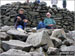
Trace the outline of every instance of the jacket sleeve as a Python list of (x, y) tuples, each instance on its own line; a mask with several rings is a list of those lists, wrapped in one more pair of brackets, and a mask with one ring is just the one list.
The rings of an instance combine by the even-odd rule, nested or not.
[(45, 17), (44, 22), (45, 26), (48, 26), (46, 18)]
[(25, 19), (27, 19), (25, 15), (24, 18)]
[(53, 24), (56, 24), (55, 20), (53, 18)]

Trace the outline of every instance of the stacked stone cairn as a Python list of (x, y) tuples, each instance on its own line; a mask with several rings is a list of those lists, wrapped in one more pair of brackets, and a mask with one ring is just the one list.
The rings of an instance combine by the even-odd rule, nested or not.
[[(11, 4), (2, 5), (0, 8), (0, 14), (1, 12), (0, 19), (0, 56), (51, 56), (53, 55), (58, 56), (56, 55), (60, 56), (61, 54), (66, 55), (66, 52), (65, 54), (61, 51), (66, 51), (64, 52), (68, 51), (69, 52), (70, 50), (70, 53), (71, 51), (70, 56), (75, 55), (75, 37), (74, 22), (74, 14), (75, 12), (70, 11), (66, 9), (62, 9), (55, 7), (54, 8), (48, 7), (46, 3), (44, 2), (39, 3), (39, 4), (36, 2), (32, 3), (31, 1), (29, 4), (25, 3), (15, 2)], [(46, 13), (49, 12), (52, 14), (52, 18), (54, 18), (56, 20), (57, 24), (56, 23), (57, 29), (40, 29), (38, 30), (32, 28), (35, 27), (36, 27), (40, 19), (40, 18), (44, 18), (46, 17)], [(14, 28), (14, 21), (15, 17), (18, 13), (18, 11), (21, 7), (22, 8), (25, 10), (24, 16), (25, 15), (30, 22), (26, 25), (29, 26), (24, 29), (25, 32), (23, 32), (19, 31)], [(64, 31), (67, 30), (68, 30), (68, 32)]]

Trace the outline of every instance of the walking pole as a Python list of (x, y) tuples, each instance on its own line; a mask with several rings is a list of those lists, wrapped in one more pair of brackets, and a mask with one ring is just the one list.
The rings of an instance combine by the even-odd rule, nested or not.
[(15, 26), (16, 29), (17, 27), (17, 19), (14, 26)]

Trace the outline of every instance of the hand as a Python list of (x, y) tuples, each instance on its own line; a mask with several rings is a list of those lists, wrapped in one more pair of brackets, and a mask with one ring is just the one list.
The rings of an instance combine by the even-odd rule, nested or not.
[(17, 19), (20, 20), (21, 20), (21, 17), (17, 16)]
[(28, 22), (28, 20), (26, 19), (22, 20), (25, 22)]
[(49, 24), (51, 25), (47, 25), (49, 26), (53, 26), (53, 24)]

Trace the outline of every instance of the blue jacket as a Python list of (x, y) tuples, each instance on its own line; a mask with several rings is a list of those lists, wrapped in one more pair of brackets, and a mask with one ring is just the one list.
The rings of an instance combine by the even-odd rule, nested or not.
[(37, 27), (37, 29), (45, 28), (45, 25), (43, 21), (40, 21)]

